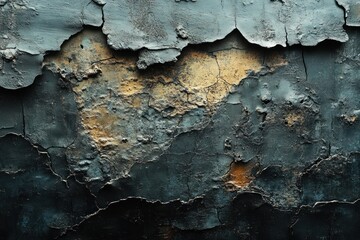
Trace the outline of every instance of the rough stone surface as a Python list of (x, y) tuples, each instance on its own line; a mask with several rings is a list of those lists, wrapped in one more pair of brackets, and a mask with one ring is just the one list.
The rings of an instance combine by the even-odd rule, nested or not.
[[(0, 54), (5, 67), (0, 67), (0, 87), (11, 89), (16, 89), (26, 87), (32, 84), (36, 76), (41, 73), (41, 64), (44, 54), (48, 51), (59, 50), (62, 43), (72, 35), (81, 30), (84, 25), (101, 26), (103, 22), (101, 8), (97, 5), (87, 0), (71, 1), (19, 0), (11, 0), (0, 8)], [(9, 51), (12, 51), (11, 56)]]
[[(196, 44), (202, 42), (211, 42), (223, 38), (235, 29), (239, 30), (244, 37), (250, 42), (266, 47), (282, 46), (300, 44), (307, 46), (312, 46), (327, 39), (331, 39), (343, 42), (349, 38), (343, 28), (344, 22), (344, 11), (337, 6), (335, 1), (329, 0), (312, 1), (308, 0), (299, 2), (294, 0), (282, 1), (237, 1), (233, 0), (227, 1), (155, 1), (143, 0), (134, 2), (125, 0), (120, 1), (110, 0), (104, 7), (105, 20), (104, 27), (104, 32), (108, 37), (108, 44), (115, 49), (139, 49), (144, 48), (152, 50), (171, 48), (180, 50), (188, 44)], [(144, 59), (144, 62), (152, 61)], [(162, 58), (159, 62), (164, 61)]]
[(114, 1), (32, 1), (9, 0), (0, 2), (0, 44), (0, 113), (0, 239), (300, 239), (358, 239), (360, 220), (360, 129), (360, 30), (356, 28), (356, 1), (215, 1)]
[[(137, 65), (139, 69), (144, 69), (153, 64), (175, 61), (184, 47), (190, 44), (197, 44), (205, 42), (212, 42), (223, 38), (236, 29), (240, 31), (247, 41), (266, 47), (282, 46), (298, 44), (306, 46), (313, 46), (327, 39), (343, 42), (347, 41), (348, 37), (343, 27), (345, 22), (343, 10), (332, 0), (320, 0), (315, 2), (308, 0), (299, 2), (294, 0), (282, 1), (237, 1), (233, 0), (225, 1), (152, 1), (148, 0), (132, 1), (125, 0), (95, 1), (86, 0), (72, 1), (35, 1), (14, 0), (1, 2), (0, 28), (0, 52), (4, 63), (1, 67), (0, 86), (9, 89), (17, 89), (31, 85), (35, 77), (40, 74), (40, 65), (45, 52), (58, 50), (64, 40), (81, 30), (82, 25), (103, 26), (103, 32), (107, 35), (109, 47), (119, 50), (129, 49), (136, 50), (142, 49)], [(339, 4), (345, 8), (348, 26), (358, 26), (358, 15), (359, 3), (339, 0)]]
[(360, 25), (360, 1), (358, 0), (337, 0), (337, 3), (342, 6), (345, 10), (346, 11), (345, 15), (346, 19), (346, 25), (349, 26), (359, 27)]

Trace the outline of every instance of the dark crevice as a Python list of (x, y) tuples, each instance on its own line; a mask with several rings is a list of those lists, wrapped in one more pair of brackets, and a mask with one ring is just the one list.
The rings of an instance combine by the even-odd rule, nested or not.
[(285, 24), (284, 27), (286, 41), (285, 45), (288, 46), (289, 46), (288, 35), (287, 28)]
[(344, 28), (347, 24), (347, 9), (346, 11), (345, 6), (341, 5), (338, 1), (339, 0), (335, 0), (336, 5), (343, 10), (344, 14)]
[(22, 116), (23, 130), (23, 136), (26, 137), (26, 125), (25, 116), (24, 103), (23, 101), (25, 100), (21, 99)]
[(102, 17), (102, 23), (100, 27), (102, 29), (105, 23), (105, 17), (104, 10), (104, 6), (101, 7)]
[(308, 82), (308, 74), (306, 62), (305, 57), (304, 51), (305, 51), (303, 46), (302, 51), (302, 60), (305, 73), (305, 75), (306, 79), (305, 77), (306, 82)]

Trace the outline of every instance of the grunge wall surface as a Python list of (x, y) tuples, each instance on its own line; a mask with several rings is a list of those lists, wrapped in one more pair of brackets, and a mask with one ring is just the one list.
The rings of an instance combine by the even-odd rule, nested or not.
[(358, 239), (360, 230), (360, 0), (190, 0), (186, 1), (174, 0), (0, 0), (0, 239), (7, 239), (322, 239)]

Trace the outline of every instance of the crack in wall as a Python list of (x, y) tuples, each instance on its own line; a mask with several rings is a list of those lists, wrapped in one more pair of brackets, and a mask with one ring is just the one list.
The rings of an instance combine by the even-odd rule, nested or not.
[[(217, 13), (213, 16), (194, 14), (206, 18), (210, 22), (211, 20), (222, 25), (224, 29), (217, 28), (212, 31), (204, 32), (199, 28), (192, 29), (192, 21), (201, 22), (206, 20), (193, 18), (191, 13), (187, 18), (188, 22), (184, 22), (183, 17), (177, 18), (183, 15), (183, 9), (196, 13), (201, 9), (208, 9), (212, 11), (210, 7), (218, 5), (217, 3), (205, 4), (199, 1), (192, 4), (192, 8), (188, 9), (188, 3), (176, 3), (173, 9), (177, 14), (170, 17), (165, 14), (160, 14), (153, 16), (153, 20), (160, 24), (136, 31), (129, 31), (128, 27), (140, 22), (145, 23), (151, 19), (137, 19), (133, 11), (135, 6), (144, 10), (143, 16), (148, 16), (142, 6), (148, 4), (148, 1), (130, 4), (125, 1), (120, 9), (118, 3), (101, 1), (83, 1), (72, 8), (80, 7), (89, 11), (81, 11), (81, 23), (76, 26), (76, 20), (73, 27), (78, 29), (72, 32), (66, 31), (62, 33), (60, 25), (56, 34), (60, 36), (46, 37), (50, 41), (44, 42), (45, 36), (48, 32), (38, 34), (30, 32), (23, 22), (12, 18), (8, 21), (13, 28), (6, 31), (3, 36), (8, 36), (0, 42), (0, 49), (6, 49), (10, 46), (17, 47), (20, 51), (34, 54), (41, 58), (46, 51), (57, 50), (61, 44), (61, 39), (65, 39), (81, 29), (82, 25), (100, 26), (108, 38), (108, 45), (115, 49), (131, 49), (136, 50), (145, 48), (151, 54), (140, 55), (138, 60), (140, 68), (146, 68), (152, 64), (176, 61), (176, 56), (180, 55), (181, 50), (188, 45), (215, 41), (224, 38), (236, 29), (250, 42), (266, 47), (273, 47), (277, 45), (290, 45), (299, 44), (312, 46), (327, 39), (332, 39), (342, 42), (347, 41), (347, 36), (342, 27), (340, 17), (336, 8), (340, 9), (340, 5), (332, 5), (323, 0), (318, 2), (319, 6), (330, 9), (331, 17), (324, 14), (314, 17), (313, 6), (309, 7), (307, 3), (295, 4), (291, 1), (282, 2), (258, 3), (246, 1), (242, 4), (231, 1), (225, 3), (219, 2), (220, 8), (224, 14)], [(42, 13), (44, 9), (53, 7), (41, 2), (36, 4), (30, 1), (19, 8), (14, 7), (17, 1), (6, 8), (9, 14), (31, 14), (29, 27), (36, 28), (43, 16), (45, 21), (54, 22), (53, 18), (48, 19), (47, 15)], [(19, 85), (14, 84), (8, 76), (3, 74), (0, 81), (1, 86), (10, 89), (18, 89), (32, 84), (32, 80), (39, 74), (39, 66), (32, 69), (38, 71), (25, 73), (23, 83)], [(191, 33), (189, 38), (182, 42), (175, 35), (175, 30), (165, 22), (172, 22), (162, 18), (176, 18), (172, 21), (179, 22), (181, 26), (185, 26), (184, 31)], [(298, 19), (298, 13), (304, 11), (312, 18), (311, 23), (304, 22), (298, 26), (290, 19)], [(254, 23), (249, 24), (247, 19), (252, 19), (251, 15), (246, 17), (250, 13), (260, 11), (265, 4), (267, 8), (262, 17), (254, 19)], [(151, 11), (156, 12), (168, 8), (175, 3), (168, 2), (150, 6)], [(153, 43), (151, 37), (153, 32), (161, 30), (165, 32), (159, 41)], [(26, 62), (17, 61), (16, 65), (21, 69), (27, 69)], [(114, 14), (115, 9), (124, 14), (125, 18), (118, 19), (113, 16), (123, 15), (119, 13)], [(67, 17), (76, 19), (75, 13), (71, 10)], [(223, 18), (228, 12), (232, 12), (231, 17)], [(149, 31), (146, 38), (140, 32)], [(218, 32), (217, 36), (209, 35), (210, 32)], [(349, 12), (348, 8), (342, 8), (343, 13)], [(118, 29), (118, 25), (124, 26), (124, 30)], [(322, 18), (328, 25), (320, 23)], [(265, 21), (270, 26), (262, 26)], [(278, 29), (277, 25), (283, 26), (282, 30)], [(176, 50), (169, 54), (169, 49)], [(22, 36), (15, 39), (16, 34)], [(102, 14), (97, 14), (99, 9)], [(61, 15), (67, 11), (61, 11)], [(267, 33), (263, 36), (258, 34)], [(312, 28), (315, 23), (316, 27)]]
[[(121, 166), (120, 173), (126, 175), (127, 170), (133, 163), (145, 157), (154, 148), (164, 152), (171, 141), (170, 131), (188, 131), (186, 125), (179, 128), (179, 124), (187, 124), (177, 119), (183, 115), (195, 114), (200, 110), (200, 121), (189, 128), (195, 128), (215, 112), (217, 105), (221, 103), (233, 86), (238, 85), (242, 79), (246, 78), (249, 71), (258, 72), (261, 68), (261, 57), (257, 52), (250, 49), (237, 50), (239, 49), (217, 50), (210, 54), (203, 50), (190, 49), (185, 51), (176, 64), (141, 72), (136, 69), (135, 54), (127, 53), (112, 52), (107, 46), (104, 38), (101, 33), (94, 30), (86, 30), (65, 43), (60, 54), (48, 55), (45, 61), (45, 65), (59, 73), (69, 81), (74, 81), (74, 90), (76, 94), (82, 122), (85, 129), (95, 142), (102, 156), (111, 161), (121, 158), (126, 158), (119, 163), (114, 164)], [(286, 63), (282, 58), (275, 56), (270, 63), (276, 68)], [(155, 136), (152, 127), (146, 119), (142, 120), (142, 116), (147, 115), (146, 111), (152, 111), (149, 121), (157, 124)], [(130, 131), (128, 121), (135, 123), (140, 127)], [(87, 73), (93, 69), (99, 69), (97, 73), (91, 76)], [(112, 100), (121, 101), (121, 105), (111, 104)], [(166, 124), (167, 128), (161, 128), (161, 124)], [(72, 80), (71, 76), (77, 78)]]
[[(0, 214), (7, 222), (0, 222), (0, 234), (6, 238), (64, 239), (85, 238), (89, 239), (110, 238), (115, 238), (192, 239), (235, 239), (252, 237), (261, 239), (318, 238), (351, 239), (358, 230), (359, 214), (359, 161), (357, 81), (358, 71), (358, 34), (355, 28), (347, 28), (350, 38), (345, 45), (322, 44), (315, 48), (293, 47), (264, 50), (246, 42), (237, 29), (222, 40), (207, 44), (222, 35), (197, 38), (191, 28), (180, 19), (171, 30), (181, 45), (176, 47), (167, 43), (160, 47), (153, 45), (146, 50), (147, 39), (140, 43), (142, 51), (110, 50), (112, 32), (106, 37), (100, 32), (106, 30), (109, 8), (108, 3), (93, 0), (102, 8), (102, 22), (100, 28), (81, 26), (84, 30), (72, 36), (62, 44), (59, 52), (47, 52), (45, 60), (34, 61), (33, 55), (19, 50), (16, 57), (3, 58), (2, 73), (29, 75), (20, 66), (25, 62), (43, 63), (42, 73), (29, 88), (15, 91), (0, 90), (0, 127), (1, 141), (0, 198), (5, 210)], [(271, 39), (275, 31), (272, 25), (273, 15), (267, 13), (262, 15), (265, 20), (256, 30), (262, 37)], [(291, 25), (279, 26), (285, 33), (285, 45), (291, 45), (295, 32)], [(20, 88), (30, 83), (21, 82), (21, 75), (15, 82), (1, 83), (8, 88)], [(178, 3), (178, 8), (201, 5), (205, 2), (188, 3), (183, 1)], [(291, 1), (274, 1), (273, 6), (290, 7)], [(307, 33), (316, 34), (311, 31), (295, 37), (302, 45)], [(139, 71), (139, 63), (149, 57), (154, 58), (143, 64), (144, 70)], [(230, 3), (222, 0), (220, 10), (225, 11)], [(241, 27), (244, 22), (235, 17), (235, 28)], [(16, 11), (29, 11), (26, 5), (19, 6)], [(322, 29), (325, 39), (335, 36)], [(242, 1), (250, 10), (254, 3)], [(262, 11), (271, 11), (264, 1)], [(127, 44), (118, 41), (120, 48), (128, 48)], [(243, 8), (235, 6), (234, 15)], [(152, 13), (151, 18), (156, 20), (157, 15)], [(188, 9), (189, 16), (196, 16)], [(183, 28), (177, 31), (180, 22)], [(336, 49), (330, 55), (329, 49)], [(7, 70), (14, 67), (14, 73)]]

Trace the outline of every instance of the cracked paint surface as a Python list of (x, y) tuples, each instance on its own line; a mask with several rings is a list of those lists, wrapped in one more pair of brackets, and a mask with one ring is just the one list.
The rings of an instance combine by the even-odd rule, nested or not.
[(357, 28), (357, 1), (327, 0), (296, 2), (292, 0), (276, 1), (125, 1), (44, 1), (0, 0), (0, 71), (0, 154), (0, 238), (12, 239), (355, 239), (359, 234), (360, 157), (359, 120), (360, 32)]
[(355, 27), (359, 27), (360, 25), (360, 1), (356, 0), (337, 0), (337, 3), (345, 9), (346, 25)]
[[(234, 45), (224, 49), (201, 49), (191, 48), (187, 49), (175, 64), (149, 70), (145, 72), (137, 70), (135, 55), (125, 51), (116, 53), (107, 47), (105, 37), (97, 30), (88, 30), (84, 31), (64, 44), (60, 53), (46, 58), (44, 63), (54, 71), (62, 75), (64, 79), (76, 78), (73, 89), (76, 95), (82, 124), (86, 133), (91, 136), (102, 156), (114, 164), (120, 175), (125, 176), (134, 162), (154, 160), (153, 152), (160, 152), (167, 149), (175, 136), (207, 124), (217, 107), (224, 99), (232, 89), (251, 73), (255, 74), (266, 67), (263, 63), (263, 54), (250, 49), (245, 42), (237, 41), (233, 37), (227, 42)], [(277, 65), (286, 64), (280, 55), (269, 64)], [(92, 76), (88, 74), (97, 69)]]
[(102, 27), (102, 31), (107, 35), (107, 44), (115, 50), (139, 50), (137, 65), (138, 69), (144, 69), (153, 64), (176, 61), (182, 50), (188, 45), (214, 41), (222, 39), (235, 30), (240, 32), (246, 40), (264, 47), (284, 46), (298, 44), (306, 46), (313, 46), (328, 39), (344, 42), (348, 40), (348, 36), (343, 27), (345, 23), (350, 26), (358, 26), (358, 2), (325, 0), (314, 1), (306, 0), (299, 3), (293, 0), (279, 1), (238, 1), (234, 0), (224, 1), (152, 1), (148, 0), (134, 1), (123, 0), (97, 1), (83, 0), (74, 2), (70, 1), (58, 1), (11, 0), (1, 2), (0, 9), (1, 34), (0, 39), (0, 54), (2, 59), (0, 81), (0, 86), (9, 89), (18, 89), (31, 85), (35, 77), (41, 74), (41, 64), (44, 54), (49, 51), (58, 50), (62, 42), (81, 30), (83, 25)]
[(48, 51), (58, 50), (64, 40), (68, 39), (72, 35), (81, 30), (83, 25), (87, 25), (98, 26), (102, 25), (102, 13), (101, 8), (87, 0), (74, 1), (58, 1), (18, 0), (10, 0), (0, 7), (1, 14), (0, 17), (0, 52), (3, 62), (3, 67), (1, 65), (0, 86), (9, 89), (17, 89), (26, 87), (32, 84), (36, 76), (41, 74), (41, 64), (44, 54)]

